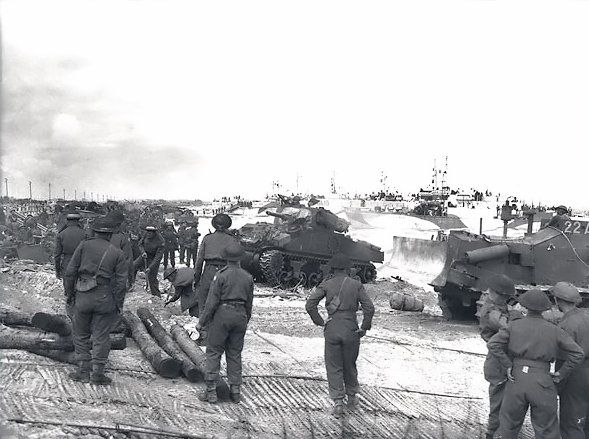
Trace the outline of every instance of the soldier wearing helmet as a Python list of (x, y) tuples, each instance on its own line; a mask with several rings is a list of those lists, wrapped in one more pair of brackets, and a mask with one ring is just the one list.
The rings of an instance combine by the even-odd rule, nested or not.
[[(360, 338), (370, 329), (375, 309), (361, 282), (350, 277), (348, 271), (352, 266), (351, 258), (341, 253), (333, 255), (330, 264), (334, 276), (322, 282), (310, 295), (306, 303), (306, 311), (316, 325), (325, 327), (324, 331), (325, 343), (325, 362), (327, 374), (329, 395), (334, 402), (332, 414), (336, 417), (342, 416), (344, 408), (344, 398), (347, 398), (347, 407), (353, 411), (359, 404), (357, 394), (359, 390), (356, 363), (360, 346)], [(324, 298), (328, 317), (326, 322), (318, 312), (318, 304)], [(363, 320), (359, 328), (356, 314), (361, 304)]]
[(210, 330), (207, 344), (205, 373), (206, 393), (199, 398), (212, 403), (217, 402), (216, 385), (219, 375), (221, 355), (225, 354), (227, 367), (227, 376), (230, 386), (230, 399), (236, 403), (240, 402), (240, 388), (242, 381), (242, 366), (241, 355), (247, 326), (252, 314), (254, 283), (252, 276), (240, 267), (240, 261), (244, 255), (244, 250), (238, 242), (234, 241), (222, 249), (222, 256), (226, 261), (227, 265), (216, 272), (210, 286), (210, 290), (205, 304), (202, 308), (197, 329), (208, 326)]
[[(66, 270), (71, 259), (78, 245), (87, 238), (87, 232), (81, 227), (80, 222), (81, 216), (76, 213), (71, 213), (66, 215), (66, 226), (62, 231), (58, 233), (56, 237), (54, 253), (55, 271), (57, 279), (61, 279)], [(73, 316), (73, 308), (70, 304), (66, 302), (66, 313), (71, 319)], [(64, 293), (65, 291), (65, 278), (64, 280)]]
[(117, 320), (122, 309), (126, 291), (128, 263), (121, 249), (115, 247), (109, 242), (113, 231), (112, 225), (103, 218), (99, 218), (94, 222), (93, 229), (95, 233), (94, 238), (82, 242), (75, 251), (65, 273), (67, 296), (74, 303), (73, 314), (73, 335), (76, 357), (79, 368), (69, 376), (76, 381), (88, 382), (90, 380), (95, 384), (109, 384), (112, 380), (104, 375), (104, 370), (110, 350), (110, 330)]
[[(198, 298), (199, 316), (203, 312), (211, 283), (215, 275), (220, 269), (226, 265), (226, 261), (223, 253), (225, 248), (238, 243), (237, 239), (227, 230), (232, 226), (232, 221), (228, 214), (221, 213), (216, 215), (212, 219), (212, 225), (217, 230), (204, 236), (200, 245), (195, 266), (194, 284), (198, 291)], [(201, 342), (205, 342), (207, 335), (207, 327), (205, 324), (200, 332), (201, 336)]]
[(563, 439), (584, 438), (584, 427), (586, 423), (586, 417), (589, 406), (589, 315), (576, 306), (581, 302), (581, 297), (576, 287), (568, 282), (559, 282), (550, 290), (558, 307), (564, 314), (558, 326), (568, 333), (585, 352), (585, 357), (581, 365), (573, 370), (567, 380), (563, 381), (559, 389), (560, 403), (560, 431)]
[(555, 210), (557, 214), (553, 216), (547, 225), (547, 227), (549, 226), (557, 228), (560, 230), (564, 230), (566, 227), (566, 221), (570, 221), (570, 217), (568, 215), (568, 208), (563, 205), (559, 205)]
[[(542, 432), (542, 438), (560, 438), (557, 414), (557, 393), (556, 384), (567, 379), (572, 370), (584, 360), (584, 351), (564, 330), (545, 320), (542, 316), (542, 312), (551, 309), (551, 302), (542, 290), (533, 289), (518, 297), (518, 301), (527, 311), (527, 316), (512, 321), (491, 338), (487, 344), (489, 350), (507, 370), (508, 381), (506, 385), (500, 411), (500, 425), (496, 437), (504, 439), (516, 439), (518, 435), (529, 407), (531, 407), (531, 422), (535, 432)], [(562, 366), (552, 376), (550, 372), (551, 363), (560, 353), (563, 357)]]
[[(486, 343), (502, 328), (506, 328), (508, 323), (511, 319), (521, 317), (516, 311), (510, 313), (507, 301), (515, 295), (515, 288), (513, 280), (507, 275), (491, 275), (486, 282), (486, 290), (482, 297), (483, 304), (479, 313), (479, 330), (481, 336)], [(488, 352), (484, 365), (484, 379), (489, 382), (489, 412), (486, 439), (492, 439), (499, 426), (499, 415), (505, 387), (507, 380), (507, 369), (501, 365), (497, 357)]]

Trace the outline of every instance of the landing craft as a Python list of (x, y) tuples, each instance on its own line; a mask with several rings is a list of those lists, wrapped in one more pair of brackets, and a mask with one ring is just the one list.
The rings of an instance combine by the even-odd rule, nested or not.
[[(552, 227), (545, 227), (534, 233), (527, 233), (525, 237), (517, 239), (492, 238), (463, 231), (451, 231), (447, 240), (447, 251), (445, 264), (443, 270), (430, 284), (438, 294), (441, 308), (446, 316), (453, 318), (473, 318), (477, 310), (477, 302), (486, 288), (486, 279), (496, 274), (505, 274), (514, 280), (518, 295), (532, 288), (537, 288), (548, 292), (553, 285), (560, 281), (567, 281), (578, 287), (583, 300), (582, 306), (589, 307), (589, 221), (573, 219), (565, 222), (563, 230)], [(527, 228), (531, 232), (531, 223)], [(529, 221), (534, 221), (531, 215)]]

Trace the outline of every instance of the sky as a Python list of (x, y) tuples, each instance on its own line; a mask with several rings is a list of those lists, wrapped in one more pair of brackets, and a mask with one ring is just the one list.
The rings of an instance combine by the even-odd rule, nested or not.
[(366, 1), (216, 1), (212, 2), (136, 0), (64, 1), (1, 0), (0, 5), (2, 48), (2, 105), (1, 158), (2, 180), (8, 179), (9, 195), (27, 197), (31, 180), (34, 198), (47, 198), (49, 182), (54, 195), (108, 194), (116, 198), (208, 199), (228, 194), (261, 199), (278, 179), (284, 192), (298, 190), (327, 194), (333, 177), (340, 192), (365, 193), (380, 189), (379, 179), (384, 172), (390, 189), (410, 193), (430, 184), (433, 164), (448, 158), (448, 184), (455, 188), (474, 188), (523, 197), (526, 201), (589, 208), (585, 187), (589, 150), (589, 0), (524, 1), (456, 0)]

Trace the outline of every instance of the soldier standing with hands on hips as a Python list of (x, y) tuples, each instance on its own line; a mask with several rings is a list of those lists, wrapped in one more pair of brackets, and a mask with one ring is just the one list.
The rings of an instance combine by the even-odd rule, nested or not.
[[(352, 266), (350, 258), (346, 255), (339, 253), (333, 256), (330, 263), (334, 276), (322, 282), (310, 295), (306, 303), (306, 310), (315, 324), (324, 327), (325, 347), (325, 360), (330, 398), (334, 401), (333, 416), (338, 417), (343, 416), (344, 406), (344, 399), (347, 395), (347, 405), (349, 409), (354, 409), (359, 405), (357, 394), (359, 390), (358, 375), (356, 364), (360, 346), (360, 340), (371, 327), (373, 317), (375, 309), (361, 282), (350, 277), (348, 271)], [(327, 321), (323, 320), (317, 309), (319, 302), (324, 298), (328, 316)], [(359, 329), (356, 314), (360, 304), (364, 315), (362, 323)]]
[[(491, 338), (487, 344), (489, 351), (494, 354), (506, 369), (508, 378), (500, 411), (500, 424), (496, 438), (517, 439), (529, 407), (531, 407), (531, 422), (537, 438), (560, 439), (557, 415), (557, 393), (556, 384), (567, 379), (572, 370), (585, 359), (582, 348), (562, 329), (544, 319), (541, 313), (551, 308), (550, 300), (542, 290), (532, 289), (519, 296), (518, 301), (527, 311), (527, 315), (523, 318), (512, 321)], [(562, 366), (554, 374), (550, 374), (550, 363), (560, 355), (564, 358)]]
[(111, 384), (111, 379), (105, 376), (104, 370), (110, 350), (110, 331), (122, 309), (126, 293), (128, 262), (122, 250), (109, 243), (113, 230), (112, 225), (102, 218), (94, 222), (93, 229), (95, 233), (95, 238), (84, 241), (76, 248), (65, 274), (67, 287), (66, 292), (73, 302), (73, 337), (78, 369), (69, 376), (74, 380), (84, 382), (90, 381), (95, 384)]
[(254, 284), (252, 276), (240, 267), (240, 261), (244, 255), (243, 248), (235, 241), (222, 250), (222, 257), (227, 261), (227, 265), (216, 272), (210, 286), (210, 290), (204, 307), (201, 312), (197, 329), (209, 326), (208, 341), (206, 351), (206, 371), (205, 375), (206, 393), (200, 399), (213, 403), (217, 401), (216, 384), (219, 378), (220, 360), (223, 353), (225, 353), (227, 366), (227, 378), (230, 385), (230, 396), (232, 401), (236, 403), (240, 402), (240, 388), (242, 381), (242, 363), (241, 358), (246, 330), (252, 313)]

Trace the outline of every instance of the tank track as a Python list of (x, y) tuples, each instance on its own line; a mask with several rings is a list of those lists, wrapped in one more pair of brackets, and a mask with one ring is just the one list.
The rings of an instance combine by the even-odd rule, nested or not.
[[(315, 286), (323, 279), (323, 273), (320, 269), (321, 265), (329, 263), (329, 259), (315, 256), (304, 256), (294, 253), (275, 250), (265, 250), (259, 257), (259, 267), (264, 280), (272, 286), (278, 286), (287, 287), (293, 283), (292, 279), (295, 279), (294, 284), (299, 283), (305, 286)], [(354, 265), (360, 275), (358, 277), (362, 283), (370, 282), (376, 278), (376, 268), (371, 262)], [(292, 272), (291, 262), (296, 262), (300, 263), (302, 268), (307, 267), (306, 271), (302, 269), (299, 273), (292, 273), (289, 279), (288, 273)], [(313, 266), (318, 267), (315, 270), (309, 271)]]

